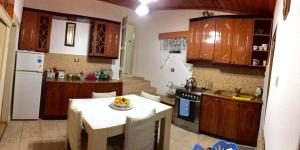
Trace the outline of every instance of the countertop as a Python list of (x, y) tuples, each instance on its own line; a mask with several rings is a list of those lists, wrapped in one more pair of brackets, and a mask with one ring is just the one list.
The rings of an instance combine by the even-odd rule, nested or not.
[(46, 82), (56, 82), (71, 83), (122, 83), (122, 81), (120, 80), (93, 80), (95, 81), (91, 80), (77, 80), (61, 79), (46, 79)]
[(214, 93), (218, 90), (208, 90), (203, 93), (201, 94), (206, 95), (216, 97), (224, 99), (226, 99), (234, 101), (238, 101), (252, 103), (257, 103), (261, 104), (263, 103), (262, 101), (262, 97), (259, 97), (249, 101), (245, 100), (232, 99), (232, 98), (226, 96), (218, 95), (220, 94), (216, 94)]

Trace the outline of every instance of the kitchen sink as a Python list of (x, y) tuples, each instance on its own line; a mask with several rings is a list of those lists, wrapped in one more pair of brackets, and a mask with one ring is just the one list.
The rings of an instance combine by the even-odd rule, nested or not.
[(235, 92), (223, 90), (217, 90), (219, 91), (215, 91), (214, 94), (230, 98), (236, 97), (233, 99), (255, 99), (255, 96), (250, 94), (243, 93), (239, 93), (239, 94)]

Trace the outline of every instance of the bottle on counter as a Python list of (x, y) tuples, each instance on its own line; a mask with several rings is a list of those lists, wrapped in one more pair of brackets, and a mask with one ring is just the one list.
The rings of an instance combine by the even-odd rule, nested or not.
[(255, 93), (255, 96), (258, 97), (262, 96), (263, 90), (261, 87), (262, 86), (258, 86)]

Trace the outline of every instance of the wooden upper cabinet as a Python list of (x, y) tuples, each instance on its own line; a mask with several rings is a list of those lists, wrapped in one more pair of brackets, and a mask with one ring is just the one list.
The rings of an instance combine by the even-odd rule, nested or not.
[(232, 49), (232, 64), (245, 65), (250, 65), (251, 61), (251, 53), (252, 47), (253, 33), (254, 23), (254, 19), (235, 19), (234, 22), (233, 42)]
[(208, 60), (213, 60), (213, 56), (215, 47), (215, 34), (216, 36), (215, 28), (216, 23), (215, 19), (210, 19), (202, 21), (201, 26), (201, 30), (200, 34), (201, 38), (201, 42), (199, 58), (201, 59)]
[(118, 58), (119, 51), (120, 33), (120, 25), (103, 21), (97, 20), (95, 20), (92, 26), (91, 39), (91, 43), (89, 55), (92, 56), (115, 58)]
[(51, 28), (52, 24), (52, 16), (48, 14), (43, 13), (39, 13), (38, 15), (37, 24), (37, 34), (36, 51), (44, 52), (48, 52), (49, 51), (50, 43)]
[(190, 60), (195, 60), (199, 59), (200, 50), (201, 42), (200, 36), (201, 32), (201, 22), (191, 22), (189, 26), (189, 37), (188, 44), (187, 59)]
[(19, 43), (19, 49), (24, 50), (34, 50), (36, 44), (36, 40), (37, 24), (38, 13), (24, 9), (23, 11), (22, 18), (21, 26), (20, 30)]
[(13, 18), (14, 12), (14, 0), (0, 0), (0, 5), (4, 6), (3, 7), (7, 12), (11, 18)]
[(242, 103), (240, 104), (239, 117), (238, 136), (238, 139), (241, 141), (251, 145), (255, 145), (256, 146), (259, 129), (260, 123), (261, 105), (262, 104), (258, 104), (252, 103), (254, 104), (246, 103)]
[(22, 50), (26, 50), (43, 52), (47, 52), (49, 51), (50, 41), (51, 27), (52, 23), (52, 19), (51, 15), (30, 10), (24, 9), (22, 17), (22, 21), (21, 26), (19, 40), (19, 49)]
[(109, 27), (108, 37), (107, 50), (107, 56), (113, 58), (118, 58), (119, 52), (120, 36), (120, 25), (118, 24), (114, 24), (110, 23), (108, 27)]
[(221, 99), (220, 102), (220, 113), (218, 131), (218, 135), (228, 138), (232, 140), (237, 140), (238, 131), (237, 128), (238, 130), (239, 106), (239, 102), (223, 99)]
[(233, 38), (234, 24), (234, 19), (220, 19), (216, 20), (216, 38), (215, 42), (214, 59), (213, 57), (214, 62), (219, 63), (230, 63), (231, 61), (231, 55)]
[(200, 131), (205, 132), (206, 132), (217, 135), (218, 133), (218, 128), (219, 116), (220, 106), (219, 101), (217, 98), (209, 96), (204, 95), (202, 98), (200, 114)]

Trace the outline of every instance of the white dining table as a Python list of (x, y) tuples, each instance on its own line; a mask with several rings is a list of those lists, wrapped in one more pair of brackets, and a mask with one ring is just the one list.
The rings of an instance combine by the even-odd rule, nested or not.
[(160, 121), (159, 136), (159, 142), (158, 146), (159, 150), (169, 150), (172, 109), (170, 106), (157, 102), (135, 95), (126, 95), (122, 97), (130, 99), (133, 108), (129, 110), (125, 111), (115, 110), (109, 106), (113, 101), (115, 97), (106, 98), (86, 99), (72, 99), (72, 105), (82, 112), (82, 121), (83, 127), (86, 131), (88, 135), (88, 141), (87, 150), (106, 150), (107, 142), (107, 138), (112, 136), (119, 135), (124, 133), (124, 127), (126, 123), (126, 116), (137, 117), (143, 117), (149, 114), (149, 112), (155, 108), (156, 112), (155, 119)]

